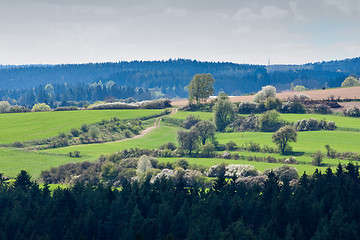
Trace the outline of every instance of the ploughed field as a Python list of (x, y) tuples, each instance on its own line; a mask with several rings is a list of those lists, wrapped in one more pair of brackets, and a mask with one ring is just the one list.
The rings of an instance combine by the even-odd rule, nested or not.
[[(360, 119), (334, 115), (304, 114), (281, 114), (281, 118), (292, 123), (298, 120), (312, 118), (335, 122), (338, 128), (334, 131), (299, 132), (297, 142), (289, 144), (293, 147), (293, 155), (287, 156), (276, 153), (269, 153), (238, 151), (230, 152), (235, 153), (243, 157), (237, 160), (217, 158), (186, 158), (190, 164), (202, 165), (208, 167), (218, 163), (241, 164), (247, 164), (255, 166), (260, 172), (269, 168), (273, 168), (284, 165), (281, 163), (256, 162), (247, 160), (249, 156), (264, 157), (269, 156), (279, 159), (294, 156), (299, 163), (292, 165), (297, 168), (301, 175), (304, 171), (311, 175), (317, 167), (323, 170), (330, 165), (334, 170), (338, 163), (348, 163), (346, 160), (324, 158), (322, 167), (311, 166), (312, 154), (319, 150), (326, 154), (325, 145), (329, 144), (334, 149), (339, 152), (359, 152), (360, 134)], [(145, 148), (154, 149), (166, 143), (171, 142), (178, 144), (176, 138), (176, 134), (180, 127), (169, 125), (162, 121), (160, 126), (142, 137), (122, 141), (93, 144), (84, 144), (52, 149), (30, 152), (9, 148), (0, 148), (0, 171), (13, 178), (21, 169), (27, 170), (35, 178), (39, 177), (41, 171), (69, 162), (88, 161), (95, 161), (102, 155), (110, 154), (124, 149), (135, 148)], [(161, 112), (162, 110), (103, 110), (97, 111), (55, 112), (46, 113), (6, 114), (0, 115), (11, 126), (6, 133), (12, 140), (1, 140), (5, 143), (30, 139), (37, 139), (56, 135), (62, 131), (67, 132), (73, 127), (79, 128), (82, 123), (89, 123), (116, 117), (123, 119), (135, 118), (152, 115)], [(258, 143), (262, 146), (276, 147), (271, 138), (273, 133), (257, 132), (236, 132), (232, 133), (217, 133), (216, 137), (219, 142), (224, 144), (230, 141), (235, 142), (239, 147), (251, 142)], [(188, 112), (178, 111), (175, 115), (162, 117), (183, 120), (190, 114), (207, 120), (212, 119), (212, 113), (202, 112)], [(23, 134), (16, 127), (25, 128), (20, 122), (25, 121), (25, 115), (33, 124), (23, 123), (30, 129)], [(67, 154), (79, 150), (82, 158), (70, 158)], [(159, 158), (159, 162), (174, 162), (179, 158)], [(37, 128), (35, 122), (44, 129)], [(0, 139), (8, 139), (2, 135)], [(1, 119), (0, 124), (6, 125)]]

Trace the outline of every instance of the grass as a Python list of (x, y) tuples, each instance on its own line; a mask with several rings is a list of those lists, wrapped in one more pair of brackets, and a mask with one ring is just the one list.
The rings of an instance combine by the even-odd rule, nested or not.
[(177, 113), (173, 115), (171, 115), (171, 118), (178, 119), (186, 119), (187, 116), (192, 115), (198, 117), (203, 120), (209, 120), (213, 117), (213, 113), (211, 112), (199, 112), (181, 111), (177, 111)]
[(130, 119), (153, 115), (159, 113), (164, 110), (146, 110), (143, 109), (139, 110), (94, 110), (72, 111), (42, 112), (20, 113), (0, 114), (0, 127), (1, 131), (0, 138), (0, 144), (11, 143), (17, 141), (22, 141), (40, 139), (55, 136), (62, 132), (66, 132), (71, 130), (71, 128), (79, 128), (84, 123), (93, 123), (101, 121), (103, 119), (109, 119), (115, 117), (122, 119)]
[[(99, 156), (113, 153), (123, 149), (136, 148), (157, 148), (161, 145), (168, 142), (176, 142), (176, 133), (178, 128), (162, 125), (145, 136), (121, 142), (79, 145), (62, 148), (45, 150), (37, 152), (26, 152), (14, 149), (0, 148), (0, 171), (11, 177), (16, 176), (22, 168), (27, 170), (35, 179), (39, 177), (41, 171), (56, 166), (70, 162), (81, 161), (95, 161)], [(56, 135), (60, 132), (73, 127), (78, 127), (84, 122), (90, 123), (117, 116), (119, 118), (126, 119), (155, 114), (162, 110), (104, 110), (100, 111), (84, 111), (40, 113), (6, 114), (0, 115), (0, 126), (4, 129), (0, 141), (11, 142), (26, 138), (35, 139)], [(353, 130), (360, 129), (360, 119), (331, 115), (307, 114), (280, 114), (283, 119), (292, 122), (302, 119), (312, 118), (329, 121), (334, 121), (339, 128), (334, 131), (298, 132), (298, 142), (291, 143), (297, 160), (306, 164), (293, 165), (301, 173), (305, 171), (311, 175), (317, 167), (310, 165), (312, 159), (311, 154), (318, 150), (326, 151), (324, 146), (328, 144), (339, 152), (351, 151), (358, 152), (358, 144), (360, 140), (360, 133)], [(216, 136), (220, 143), (226, 143), (233, 140), (239, 146), (250, 141), (269, 146), (276, 147), (271, 140), (272, 133), (254, 132), (241, 132), (239, 133), (217, 133)], [(203, 165), (208, 167), (221, 162), (226, 162), (230, 164), (249, 164), (255, 166), (259, 171), (284, 165), (280, 163), (270, 163), (241, 160), (233, 160), (198, 158), (187, 158), (191, 164)], [(179, 111), (171, 118), (184, 119), (190, 114), (198, 116), (202, 119), (212, 119), (212, 113), (204, 112), (189, 112)], [(265, 156), (270, 155), (278, 159), (288, 157), (278, 154), (238, 152), (239, 155), (248, 156)], [(349, 161), (334, 159), (324, 159), (324, 168), (328, 165), (335, 166), (340, 162), (345, 164)], [(64, 155), (70, 152), (79, 151), (83, 158), (71, 158)], [(175, 161), (179, 158), (159, 158), (160, 161)], [(6, 123), (10, 126), (10, 130), (6, 127)], [(148, 123), (152, 125), (153, 120)]]
[(128, 140), (129, 141), (106, 143), (94, 144), (82, 145), (78, 145), (62, 148), (44, 150), (43, 152), (61, 154), (66, 154), (71, 151), (80, 151), (83, 160), (95, 161), (100, 155), (105, 155), (119, 151), (124, 149), (135, 148), (135, 147), (142, 148), (147, 148), (152, 149), (157, 148), (162, 145), (168, 142), (176, 142), (176, 134), (177, 128), (170, 127), (164, 126), (160, 126), (148, 134), (142, 137)]
[(22, 170), (26, 170), (34, 179), (38, 179), (42, 170), (46, 170), (51, 168), (57, 166), (71, 162), (83, 161), (79, 158), (72, 158), (65, 156), (52, 155), (46, 154), (42, 154), (38, 152), (27, 152), (15, 149), (9, 148), (0, 148), (0, 171), (5, 175), (13, 178)]

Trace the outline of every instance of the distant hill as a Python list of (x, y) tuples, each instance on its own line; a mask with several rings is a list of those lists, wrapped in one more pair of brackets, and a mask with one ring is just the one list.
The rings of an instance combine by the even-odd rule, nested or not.
[[(322, 88), (326, 83), (328, 87), (338, 87), (349, 74), (360, 75), (360, 58), (355, 58), (336, 61), (313, 63), (302, 65), (276, 65), (270, 66), (214, 62), (201, 62), (194, 60), (187, 60), (183, 59), (162, 61), (139, 61), (108, 63), (73, 64), (55, 65), (34, 65), (14, 66), (4, 65), (0, 66), (0, 90), (30, 89), (40, 85), (69, 83), (74, 84), (91, 84), (100, 80), (104, 83), (110, 80), (121, 86), (149, 89), (156, 89), (170, 97), (187, 97), (186, 87), (196, 73), (211, 73), (215, 79), (215, 92), (222, 90), (231, 95), (240, 95), (246, 93), (258, 91), (262, 86), (270, 84), (275, 86), (280, 90), (289, 89), (291, 82), (295, 85), (303, 85), (309, 88)], [(4, 100), (7, 96), (1, 96)]]

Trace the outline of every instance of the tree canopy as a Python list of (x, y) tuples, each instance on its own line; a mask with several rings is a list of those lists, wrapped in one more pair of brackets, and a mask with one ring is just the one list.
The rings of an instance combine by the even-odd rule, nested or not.
[(341, 87), (357, 86), (360, 85), (360, 84), (359, 80), (354, 77), (350, 76), (348, 77), (342, 82)]
[(200, 100), (204, 100), (206, 99), (214, 93), (214, 83), (215, 81), (211, 74), (196, 74), (193, 78), (188, 87), (189, 93), (189, 99), (190, 101), (195, 100), (197, 104), (200, 103)]
[(276, 132), (274, 133), (272, 137), (274, 143), (275, 142), (279, 147), (279, 150), (280, 148), (282, 154), (284, 154), (289, 142), (296, 142), (297, 138), (297, 133), (294, 127), (290, 126), (285, 126), (281, 128)]

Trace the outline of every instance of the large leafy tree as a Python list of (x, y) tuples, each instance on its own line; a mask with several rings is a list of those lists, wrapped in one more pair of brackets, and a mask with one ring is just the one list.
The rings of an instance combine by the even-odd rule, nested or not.
[(213, 110), (214, 114), (214, 121), (217, 128), (220, 132), (224, 131), (227, 125), (234, 121), (235, 115), (235, 110), (233, 105), (229, 100), (225, 100), (219, 99), (214, 106)]
[(210, 96), (214, 93), (214, 86), (213, 86), (215, 81), (212, 75), (210, 74), (196, 74), (193, 78), (188, 87), (189, 95), (189, 100), (191, 101), (195, 100), (197, 104), (200, 103), (200, 100), (204, 100)]
[(216, 127), (212, 122), (208, 121), (204, 120), (206, 121), (200, 121), (193, 127), (194, 129), (198, 134), (202, 144), (203, 146), (208, 138), (209, 139), (214, 138)]
[(188, 151), (188, 154), (191, 155), (192, 151), (196, 149), (198, 145), (199, 136), (197, 132), (193, 129), (189, 130), (191, 131), (184, 131), (182, 130), (178, 131), (178, 135), (177, 138), (182, 148)]
[(281, 151), (282, 154), (284, 154), (289, 142), (296, 142), (297, 138), (297, 133), (294, 127), (290, 126), (285, 126), (281, 128), (278, 131), (273, 134), (272, 139), (278, 146)]

